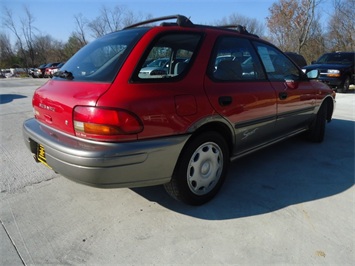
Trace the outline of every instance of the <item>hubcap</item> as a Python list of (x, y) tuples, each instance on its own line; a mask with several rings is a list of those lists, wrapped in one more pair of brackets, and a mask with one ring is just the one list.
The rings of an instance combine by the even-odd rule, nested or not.
[(197, 195), (202, 195), (206, 194), (212, 190), (216, 185), (221, 175), (223, 167), (223, 154), (219, 146), (212, 142), (202, 144), (199, 148), (198, 147), (190, 159), (187, 171), (187, 179), (189, 187), (192, 192)]

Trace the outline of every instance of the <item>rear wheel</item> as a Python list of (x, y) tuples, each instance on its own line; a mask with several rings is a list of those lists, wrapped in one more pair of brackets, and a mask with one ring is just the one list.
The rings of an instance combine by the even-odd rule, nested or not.
[(192, 139), (183, 150), (176, 165), (171, 181), (165, 185), (165, 188), (170, 195), (176, 199), (191, 205), (200, 205), (205, 203), (212, 199), (216, 195), (223, 183), (226, 175), (229, 162), (229, 152), (226, 142), (220, 134), (213, 132), (207, 132)]
[(316, 117), (310, 126), (308, 133), (308, 139), (313, 142), (317, 142), (319, 143), (323, 141), (324, 139), (326, 123), (327, 123), (327, 103), (323, 103), (318, 112)]

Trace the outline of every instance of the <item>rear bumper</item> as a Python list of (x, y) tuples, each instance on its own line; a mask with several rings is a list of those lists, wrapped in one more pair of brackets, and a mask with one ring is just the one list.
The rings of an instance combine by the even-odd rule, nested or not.
[(26, 145), (34, 155), (37, 151), (37, 144), (41, 144), (45, 150), (45, 155), (47, 163), (53, 170), (74, 181), (88, 185), (98, 187), (131, 187), (148, 186), (162, 184), (169, 182), (179, 155), (185, 143), (189, 136), (187, 135), (132, 142), (114, 143), (108, 143), (84, 140), (52, 129), (40, 123), (34, 119), (29, 119), (24, 122), (23, 127), (23, 133)]

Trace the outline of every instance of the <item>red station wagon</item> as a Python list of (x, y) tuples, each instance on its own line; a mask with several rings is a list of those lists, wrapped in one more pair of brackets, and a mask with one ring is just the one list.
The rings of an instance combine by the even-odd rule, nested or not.
[[(323, 141), (326, 123), (331, 121), (335, 102), (335, 94), (328, 86), (315, 80), (319, 74), (317, 70), (304, 74), (301, 69), (276, 47), (248, 32), (241, 26), (231, 28), (196, 25), (184, 16), (178, 15), (146, 21), (109, 34), (90, 43), (78, 52), (44, 85), (36, 90), (33, 97), (34, 118), (25, 121), (23, 127), (25, 142), (37, 161), (42, 163), (64, 176), (77, 182), (101, 188), (150, 186), (163, 184), (170, 195), (188, 204), (201, 205), (215, 196), (225, 179), (230, 161), (302, 132), (312, 141), (319, 142)], [(148, 63), (162, 58), (168, 59), (164, 67), (147, 72), (142, 70)], [(145, 26), (158, 21), (163, 22), (158, 26)], [(174, 18), (177, 22), (166, 22)]]

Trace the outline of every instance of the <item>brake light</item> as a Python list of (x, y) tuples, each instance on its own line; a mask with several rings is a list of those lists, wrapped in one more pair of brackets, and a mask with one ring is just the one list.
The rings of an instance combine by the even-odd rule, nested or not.
[(143, 130), (143, 125), (140, 119), (135, 115), (129, 111), (118, 109), (106, 108), (83, 106), (77, 106), (74, 110), (73, 121), (76, 136), (104, 141), (110, 141), (121, 140), (123, 136), (137, 134)]

